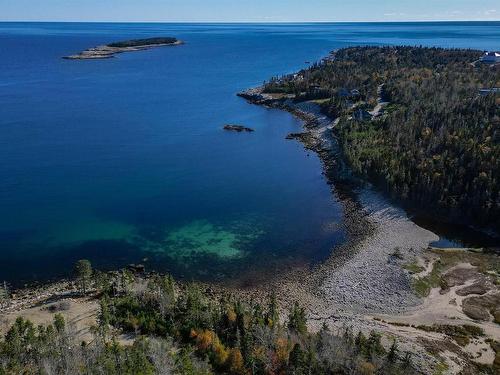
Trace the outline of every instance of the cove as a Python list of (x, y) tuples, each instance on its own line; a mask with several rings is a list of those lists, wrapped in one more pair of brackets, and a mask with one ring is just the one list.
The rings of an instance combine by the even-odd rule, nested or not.
[[(304, 24), (272, 25), (0, 23), (0, 102), (0, 279), (16, 285), (35, 280), (46, 280), (68, 275), (75, 260), (87, 257), (97, 268), (111, 269), (133, 263), (144, 263), (147, 268), (171, 273), (180, 278), (223, 282), (237, 279), (260, 280), (287, 267), (313, 265), (327, 258), (335, 248), (348, 240), (341, 202), (323, 177), (319, 159), (297, 142), (284, 139), (287, 134), (300, 131), (301, 123), (288, 113), (250, 105), (234, 94), (276, 75), (294, 72), (327, 55), (332, 49), (361, 44), (415, 44), (498, 49), (498, 24), (485, 22), (465, 24)], [(121, 40), (159, 36), (170, 35), (186, 42), (182, 46), (124, 54), (103, 61), (68, 61), (60, 58), (93, 46)], [(224, 132), (221, 127), (229, 123), (242, 124), (256, 130), (251, 133)]]

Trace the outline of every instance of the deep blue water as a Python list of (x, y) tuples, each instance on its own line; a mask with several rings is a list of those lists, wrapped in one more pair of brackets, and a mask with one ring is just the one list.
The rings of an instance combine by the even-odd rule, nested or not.
[[(186, 278), (254, 278), (261, 271), (273, 272), (277, 264), (315, 263), (327, 257), (334, 246), (342, 243), (348, 237), (342, 227), (342, 206), (325, 182), (318, 158), (304, 150), (299, 143), (284, 140), (286, 134), (300, 130), (300, 123), (289, 114), (250, 105), (234, 95), (239, 91), (259, 84), (272, 76), (292, 72), (306, 66), (305, 61), (316, 61), (334, 49), (352, 45), (379, 44), (403, 44), (500, 50), (500, 23), (476, 23), (317, 24), (253, 25), (223, 24), (81, 24), (59, 23), (0, 23), (0, 279), (14, 283), (66, 275), (75, 259), (88, 258), (97, 266), (110, 268), (138, 262)], [(185, 45), (120, 55), (114, 59), (95, 61), (68, 61), (60, 58), (93, 46), (119, 40), (156, 36), (173, 36), (185, 41)], [(257, 130), (250, 134), (233, 134), (220, 130), (225, 123), (240, 123)]]

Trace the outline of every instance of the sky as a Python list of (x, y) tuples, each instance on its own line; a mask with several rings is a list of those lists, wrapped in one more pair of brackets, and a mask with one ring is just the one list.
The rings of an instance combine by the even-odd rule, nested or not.
[(0, 21), (83, 21), (102, 22), (106, 21), (117, 22), (125, 21), (136, 22), (328, 22), (351, 21), (422, 21), (445, 20), (500, 20), (500, 0), (321, 0), (0, 0)]

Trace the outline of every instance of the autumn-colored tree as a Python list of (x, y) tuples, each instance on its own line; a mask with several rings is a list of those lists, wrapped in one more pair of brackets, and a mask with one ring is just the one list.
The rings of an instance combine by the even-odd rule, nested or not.
[(362, 375), (371, 375), (375, 374), (375, 367), (372, 363), (368, 362), (362, 362), (359, 366), (359, 373)]
[(239, 349), (235, 348), (234, 348), (229, 351), (229, 355), (227, 359), (227, 363), (226, 365), (229, 373), (233, 375), (242, 375), (247, 374), (247, 371), (244, 364), (244, 360), (242, 355)]
[(225, 365), (229, 356), (229, 350), (222, 344), (218, 338), (216, 338), (213, 344), (213, 361), (214, 365), (218, 368), (224, 368)]

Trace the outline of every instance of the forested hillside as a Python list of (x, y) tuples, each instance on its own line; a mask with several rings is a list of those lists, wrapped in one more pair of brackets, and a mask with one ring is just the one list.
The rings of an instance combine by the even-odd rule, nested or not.
[(481, 89), (500, 87), (500, 66), (475, 63), (481, 55), (482, 51), (411, 47), (357, 47), (338, 50), (332, 57), (297, 74), (273, 79), (265, 85), (265, 93), (288, 93), (295, 101), (316, 100), (330, 116), (340, 119), (335, 131), (345, 156), (354, 172), (364, 176), (390, 192), (393, 196), (404, 199), (426, 209), (431, 209), (451, 220), (461, 220), (478, 225), (500, 229), (500, 204), (499, 189), (500, 167), (500, 101), (498, 93), (480, 93)]

